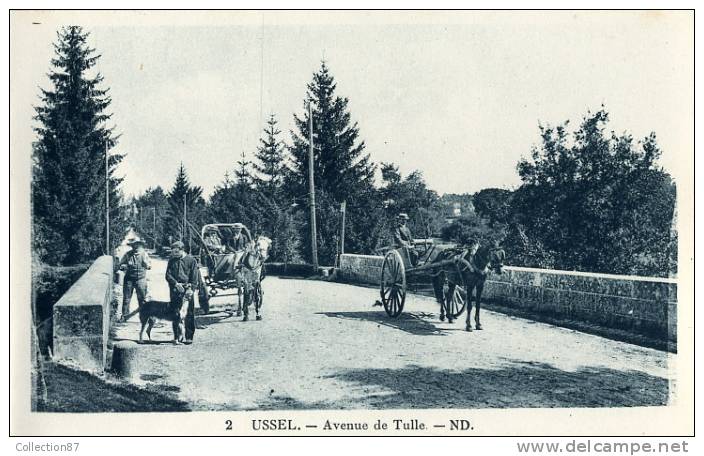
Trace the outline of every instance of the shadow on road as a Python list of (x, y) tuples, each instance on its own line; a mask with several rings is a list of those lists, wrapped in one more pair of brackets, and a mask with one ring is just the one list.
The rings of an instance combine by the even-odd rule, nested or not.
[(234, 311), (225, 310), (223, 311), (219, 311), (216, 313), (212, 313), (205, 315), (200, 315), (196, 314), (195, 321), (196, 321), (197, 329), (205, 329), (209, 326), (214, 324), (223, 323), (232, 323), (240, 321), (236, 318), (232, 318), (236, 315)]
[(667, 379), (657, 377), (638, 371), (622, 371), (605, 368), (584, 368), (574, 372), (560, 370), (548, 364), (519, 362), (498, 370), (468, 369), (460, 372), (415, 366), (399, 369), (362, 369), (345, 371), (325, 377), (351, 382), (367, 391), (371, 385), (381, 389), (379, 394), (360, 399), (359, 408), (385, 409), (406, 408), (509, 408), (604, 407), (659, 406), (668, 404), (669, 388)]
[(140, 387), (116, 383), (107, 381), (103, 378), (54, 363), (45, 363), (44, 371), (47, 388), (47, 402), (37, 405), (37, 411), (70, 413), (85, 412), (164, 412), (187, 411), (191, 410), (189, 404), (178, 399), (176, 394), (180, 389), (176, 387), (150, 386)]
[(328, 317), (338, 318), (351, 320), (368, 321), (406, 332), (415, 335), (445, 335), (460, 328), (438, 328), (428, 319), (435, 319), (438, 317), (434, 314), (421, 312), (405, 313), (396, 318), (390, 318), (382, 311), (357, 311), (353, 312), (319, 312), (315, 315), (324, 315)]

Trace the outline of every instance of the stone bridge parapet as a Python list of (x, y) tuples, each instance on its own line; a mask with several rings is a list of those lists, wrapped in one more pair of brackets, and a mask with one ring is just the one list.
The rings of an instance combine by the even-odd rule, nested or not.
[(61, 298), (53, 307), (53, 335), (54, 359), (67, 362), (86, 370), (102, 372), (106, 362), (110, 320), (110, 309), (113, 285), (113, 257), (106, 255), (98, 258)]

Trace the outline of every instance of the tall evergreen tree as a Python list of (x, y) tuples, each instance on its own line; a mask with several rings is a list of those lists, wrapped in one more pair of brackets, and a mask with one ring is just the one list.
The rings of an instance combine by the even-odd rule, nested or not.
[[(205, 218), (205, 202), (202, 196), (202, 187), (191, 185), (183, 163), (181, 163), (175, 180), (174, 185), (168, 195), (169, 209), (166, 226), (164, 231), (165, 241), (174, 240), (182, 240), (186, 245), (187, 249), (192, 249), (197, 247), (197, 243), (198, 235), (197, 231), (201, 226)], [(184, 224), (184, 209), (186, 219)]]
[[(91, 77), (89, 73), (100, 57), (88, 44), (89, 34), (78, 26), (68, 26), (58, 31), (49, 76), (52, 88), (40, 90), (41, 105), (35, 107), (37, 125), (34, 129), (38, 137), (33, 146), (32, 208), (33, 212), (33, 250), (40, 259), (53, 264), (73, 264), (91, 260), (105, 251), (105, 153), (116, 145), (117, 137), (113, 135), (113, 128), (106, 125), (112, 116), (106, 112), (111, 102), (107, 89), (100, 87), (104, 77), (99, 73)], [(121, 213), (119, 185), (122, 179), (114, 176), (115, 168), (124, 156), (113, 152), (109, 157), (108, 173), (110, 188), (109, 201), (113, 222), (119, 222)], [(113, 223), (111, 238), (117, 242), (123, 228), (120, 223)]]
[(347, 107), (350, 100), (335, 95), (336, 84), (325, 63), (322, 62), (320, 70), (313, 75), (313, 81), (307, 85), (307, 91), (304, 103), (304, 113), (302, 117), (293, 114), (297, 132), (291, 132), (293, 145), (290, 149), (292, 161), (290, 169), (293, 182), (302, 193), (307, 192), (308, 184), (309, 124), (308, 108), (312, 102), (314, 157), (314, 174), (315, 186), (332, 196), (335, 201), (344, 201), (372, 185), (375, 168), (371, 162), (369, 155), (364, 153), (365, 145), (363, 141), (358, 142), (359, 130), (356, 122), (352, 123)]
[(236, 184), (242, 187), (250, 187), (252, 183), (252, 175), (250, 170), (251, 162), (252, 161), (246, 160), (245, 152), (241, 152), (240, 158), (237, 162), (234, 174), (235, 174)]
[(286, 167), (285, 160), (286, 159), (284, 145), (277, 137), (281, 132), (277, 127), (277, 122), (274, 114), (271, 114), (264, 131), (264, 137), (260, 139), (260, 144), (255, 155), (259, 163), (253, 163), (254, 170), (258, 173), (254, 180), (259, 190), (265, 194), (269, 198), (276, 199), (277, 194), (282, 185)]
[[(287, 173), (287, 184), (290, 192), (299, 196), (308, 194), (308, 172), (310, 120), (308, 109), (312, 107), (313, 133), (314, 182), (316, 190), (319, 194), (317, 239), (320, 246), (328, 246), (320, 250), (319, 261), (324, 264), (334, 264), (336, 248), (329, 243), (339, 236), (340, 202), (347, 201), (347, 227), (348, 247), (351, 251), (368, 252), (370, 246), (366, 240), (371, 239), (373, 228), (368, 219), (369, 210), (374, 191), (372, 186), (375, 168), (365, 151), (364, 141), (359, 141), (359, 130), (357, 124), (352, 122), (348, 107), (349, 99), (335, 95), (336, 84), (326, 65), (323, 61), (320, 70), (314, 74), (312, 82), (308, 84), (302, 117), (293, 115), (297, 131), (292, 133), (292, 145), (289, 149), (291, 158)], [(305, 258), (310, 259), (311, 238), (308, 217), (302, 233)], [(323, 214), (334, 218), (323, 220)], [(302, 209), (309, 209), (308, 205), (302, 205)]]

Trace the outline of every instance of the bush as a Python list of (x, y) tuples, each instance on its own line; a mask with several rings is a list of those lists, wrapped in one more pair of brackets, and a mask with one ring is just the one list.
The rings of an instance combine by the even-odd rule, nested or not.
[(498, 226), (493, 228), (489, 225), (488, 221), (475, 215), (472, 215), (459, 218), (449, 225), (442, 229), (442, 239), (460, 244), (467, 244), (471, 240), (477, 241), (482, 245), (491, 245), (496, 241), (502, 241), (504, 234), (504, 230), (503, 226)]

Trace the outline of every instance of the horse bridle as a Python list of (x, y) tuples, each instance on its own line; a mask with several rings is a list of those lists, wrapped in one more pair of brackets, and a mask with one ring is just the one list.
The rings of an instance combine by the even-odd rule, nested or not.
[[(247, 249), (241, 260), (239, 265), (237, 265), (237, 269), (240, 269), (244, 267), (252, 271), (262, 266), (266, 259), (258, 249), (252, 247)], [(256, 262), (254, 265), (249, 265), (247, 259), (254, 257)]]

